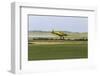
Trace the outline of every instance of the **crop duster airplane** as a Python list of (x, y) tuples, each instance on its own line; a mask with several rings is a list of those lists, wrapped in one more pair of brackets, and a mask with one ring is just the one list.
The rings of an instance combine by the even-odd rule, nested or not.
[(51, 30), (53, 31), (51, 33), (56, 35), (59, 36), (61, 40), (64, 40), (64, 37), (69, 35), (67, 35), (67, 34), (63, 32)]

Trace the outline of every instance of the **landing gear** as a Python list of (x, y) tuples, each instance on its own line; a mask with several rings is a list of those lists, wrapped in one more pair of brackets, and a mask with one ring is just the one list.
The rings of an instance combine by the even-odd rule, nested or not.
[(64, 36), (60, 36), (60, 40), (64, 40)]

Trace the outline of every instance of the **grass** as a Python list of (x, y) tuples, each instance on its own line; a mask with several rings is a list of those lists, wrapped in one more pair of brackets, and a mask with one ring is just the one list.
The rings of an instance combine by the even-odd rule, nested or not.
[(34, 60), (45, 60), (60, 59), (72, 59), (83, 58), (87, 58), (88, 57), (87, 42), (88, 41), (67, 41), (65, 42), (63, 43), (65, 44), (55, 44), (49, 45), (45, 44), (41, 45), (37, 44), (38, 45), (34, 44), (28, 44), (28, 60), (31, 60), (29, 61)]

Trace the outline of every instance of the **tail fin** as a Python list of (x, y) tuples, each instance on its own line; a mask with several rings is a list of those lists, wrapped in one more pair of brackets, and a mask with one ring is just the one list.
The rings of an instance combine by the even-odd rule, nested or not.
[(54, 29), (52, 29), (52, 34), (54, 31)]

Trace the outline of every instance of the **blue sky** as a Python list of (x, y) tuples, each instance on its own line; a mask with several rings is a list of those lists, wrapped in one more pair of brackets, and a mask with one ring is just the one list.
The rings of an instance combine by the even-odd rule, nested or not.
[(29, 31), (50, 31), (54, 30), (59, 31), (64, 31), (79, 32), (87, 32), (88, 30), (88, 18), (86, 17), (77, 17), (65, 16), (67, 17), (59, 16), (43, 16), (33, 15), (29, 15)]

